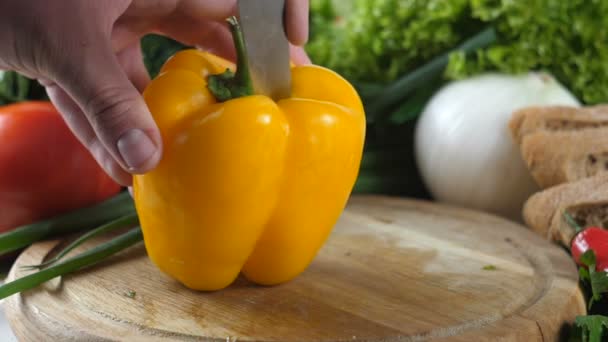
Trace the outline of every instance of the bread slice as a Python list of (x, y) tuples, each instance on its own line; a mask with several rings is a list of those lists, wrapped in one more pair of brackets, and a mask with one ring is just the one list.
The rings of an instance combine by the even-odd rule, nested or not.
[(587, 178), (601, 173), (608, 172), (608, 105), (599, 105), (580, 108), (578, 107), (559, 106), (529, 107), (515, 112), (509, 123), (509, 128), (513, 138), (519, 145), (524, 160), (537, 184), (542, 188), (547, 188), (555, 185)]
[(575, 230), (564, 218), (565, 211), (572, 216), (579, 226), (585, 227), (593, 225), (608, 228), (608, 173), (601, 173), (595, 176), (580, 180), (555, 186), (532, 195), (526, 202), (523, 209), (523, 216), (526, 223), (532, 229), (546, 238), (566, 244), (569, 244), (574, 235)]

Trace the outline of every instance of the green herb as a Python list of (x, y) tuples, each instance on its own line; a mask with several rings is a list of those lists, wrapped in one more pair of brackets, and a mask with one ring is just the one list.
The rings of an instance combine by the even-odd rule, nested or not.
[(590, 249), (581, 255), (580, 262), (587, 267), (583, 267), (579, 268), (579, 276), (581, 280), (590, 284), (591, 290), (591, 297), (589, 303), (589, 307), (590, 309), (594, 302), (601, 300), (602, 296), (608, 291), (608, 273), (604, 271), (596, 271), (596, 257), (593, 250)]
[(449, 51), (484, 27), (491, 26), (497, 31), (498, 41), (490, 46), (479, 49), (472, 56), (458, 51), (450, 53), (449, 63), (444, 75), (447, 80), (463, 78), (487, 71), (499, 71), (507, 73), (522, 73), (531, 70), (544, 70), (553, 75), (587, 105), (608, 102), (608, 73), (606, 67), (608, 59), (608, 30), (608, 17), (597, 13), (608, 13), (608, 1), (566, 1), (544, 0), (515, 1), (477, 0), (381, 0), (373, 1), (311, 0), (311, 37), (306, 49), (314, 62), (333, 69), (354, 83), (378, 83), (386, 85), (411, 72), (430, 60)]
[(138, 217), (135, 212), (102, 225), (84, 234), (66, 247), (54, 257), (38, 265), (28, 265), (22, 266), (22, 268), (31, 269), (39, 269), (50, 265), (60, 260), (71, 251), (83, 243), (97, 236), (119, 229), (135, 225), (139, 222)]
[(136, 292), (132, 290), (128, 290), (125, 294), (126, 297), (134, 299), (136, 295)]
[(120, 194), (95, 205), (77, 210), (45, 220), (22, 226), (8, 232), (0, 234), (0, 255), (20, 249), (47, 237), (66, 234), (84, 230), (107, 222), (135, 211), (132, 199), (125, 190)]
[(62, 276), (102, 261), (106, 258), (131, 246), (141, 241), (143, 237), (141, 229), (137, 227), (107, 242), (101, 244), (91, 249), (65, 261), (10, 282), (0, 286), (0, 299), (5, 298), (9, 296), (35, 287), (58, 276)]
[(342, 22), (331, 0), (312, 0), (310, 3), (310, 21), (309, 25), (310, 39), (305, 48), (308, 54), (314, 62), (318, 64), (329, 65), (335, 52), (335, 47), (341, 46), (339, 39), (344, 35)]
[(492, 265), (486, 265), (481, 269), (485, 270), (489, 270), (492, 271), (497, 269), (496, 266)]
[(584, 229), (583, 228), (567, 211), (564, 211), (563, 216), (568, 225), (569, 225), (573, 228), (574, 228), (576, 233), (580, 232)]
[(453, 55), (447, 73), (450, 78), (461, 78), (488, 70), (496, 70), (508, 73), (521, 73), (530, 70), (545, 70), (552, 74), (572, 91), (576, 97), (588, 104), (595, 104), (608, 101), (608, 73), (606, 67), (608, 59), (608, 31), (604, 29), (608, 24), (608, 16), (598, 14), (608, 13), (608, 1), (565, 1), (545, 0), (515, 1), (471, 0), (472, 17), (494, 25), (498, 32), (499, 42), (488, 48), (480, 49), (476, 55), (470, 58), (457, 54)]
[(608, 337), (608, 336), (605, 332), (605, 328), (608, 328), (608, 317), (599, 315), (590, 315), (586, 316), (578, 316), (575, 320), (575, 324), (580, 330), (579, 336), (573, 336), (570, 341), (593, 342), (599, 342), (603, 341), (602, 337)]
[[(370, 1), (366, 0), (346, 1), (311, 0), (311, 39), (306, 49), (314, 62), (331, 68), (352, 81), (360, 81), (388, 83), (424, 64), (436, 56), (450, 49), (482, 29), (482, 25), (470, 16), (469, 0), (382, 0)], [(343, 3), (352, 3), (347, 8)]]

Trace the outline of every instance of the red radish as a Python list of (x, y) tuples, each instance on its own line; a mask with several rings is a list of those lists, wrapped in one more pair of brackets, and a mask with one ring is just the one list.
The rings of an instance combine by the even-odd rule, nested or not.
[(588, 227), (576, 235), (571, 244), (571, 253), (576, 263), (581, 265), (580, 258), (583, 253), (590, 249), (594, 251), (596, 258), (596, 269), (599, 271), (608, 271), (608, 230), (598, 227)]

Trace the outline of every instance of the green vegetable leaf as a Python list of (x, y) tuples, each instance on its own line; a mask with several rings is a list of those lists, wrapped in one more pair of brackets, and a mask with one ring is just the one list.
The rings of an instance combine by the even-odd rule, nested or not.
[(590, 275), (588, 270), (584, 267), (580, 267), (579, 270), (579, 276), (580, 280), (585, 282), (590, 283)]
[(575, 321), (576, 326), (580, 328), (582, 332), (581, 337), (581, 342), (601, 342), (604, 336), (608, 337), (608, 335), (605, 331), (606, 328), (608, 328), (608, 317), (604, 316), (596, 315), (590, 315), (586, 316), (578, 316)]
[(565, 210), (563, 216), (568, 225), (569, 225), (574, 228), (576, 233), (581, 232), (583, 229), (583, 227), (573, 218), (571, 214), (570, 214), (566, 211)]
[(374, 1), (364, 0), (345, 1), (341, 0), (311, 0), (311, 39), (306, 49), (314, 62), (331, 68), (352, 81), (367, 81), (388, 83), (413, 70), (455, 46), (483, 28), (479, 21), (471, 16), (469, 0), (378, 0)]
[(177, 52), (187, 47), (186, 46), (172, 39), (162, 36), (154, 34), (145, 35), (141, 40), (141, 47), (145, 65), (149, 73), (151, 78), (156, 77), (162, 66), (166, 61), (167, 59)]
[(586, 281), (590, 283), (592, 294), (589, 303), (589, 307), (590, 309), (594, 302), (601, 300), (603, 294), (608, 293), (608, 273), (604, 271), (596, 271), (596, 258), (595, 254), (593, 250), (590, 249), (581, 255), (580, 259), (581, 263), (587, 267), (586, 272), (581, 273), (579, 270), (579, 275), (581, 275), (581, 280), (586, 279)]
[(536, 70), (549, 72), (586, 104), (608, 103), (608, 44), (603, 43), (608, 41), (608, 16), (597, 14), (608, 13), (608, 1), (589, 1), (575, 0), (567, 1), (545, 0), (515, 1), (481, 0), (352, 0), (311, 0), (310, 39), (305, 48), (315, 63), (331, 68), (349, 80), (388, 84), (415, 70), (437, 56), (449, 51), (485, 27), (490, 26), (497, 30), (498, 41), (469, 55), (457, 51), (452, 53), (444, 76), (451, 80), (467, 77), (487, 71), (498, 71), (512, 74)]
[(596, 258), (595, 254), (593, 250), (589, 249), (581, 255), (580, 260), (580, 262), (586, 266), (595, 268), (596, 264)]
[(518, 1), (470, 0), (471, 16), (486, 23), (492, 23), (498, 31), (499, 42), (489, 47), (479, 50), (477, 54), (468, 58), (458, 56), (451, 59), (447, 73), (449, 78), (456, 79), (473, 75), (484, 71), (493, 70), (508, 73), (519, 73), (531, 70), (544, 70), (553, 75), (587, 105), (608, 102), (608, 76), (606, 60), (608, 60), (608, 45), (598, 43), (608, 41), (608, 32), (602, 28), (608, 26), (608, 17), (597, 13), (608, 13), (608, 1), (566, 1), (544, 0)]

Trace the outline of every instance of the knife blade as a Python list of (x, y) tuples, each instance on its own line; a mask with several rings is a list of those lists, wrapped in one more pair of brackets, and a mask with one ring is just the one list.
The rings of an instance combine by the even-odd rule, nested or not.
[(275, 100), (289, 97), (291, 93), (291, 79), (289, 49), (289, 43), (285, 33), (283, 22), (285, 0), (238, 0), (238, 8), (239, 22), (242, 30), (248, 57), (248, 63), (255, 93), (268, 96)]

